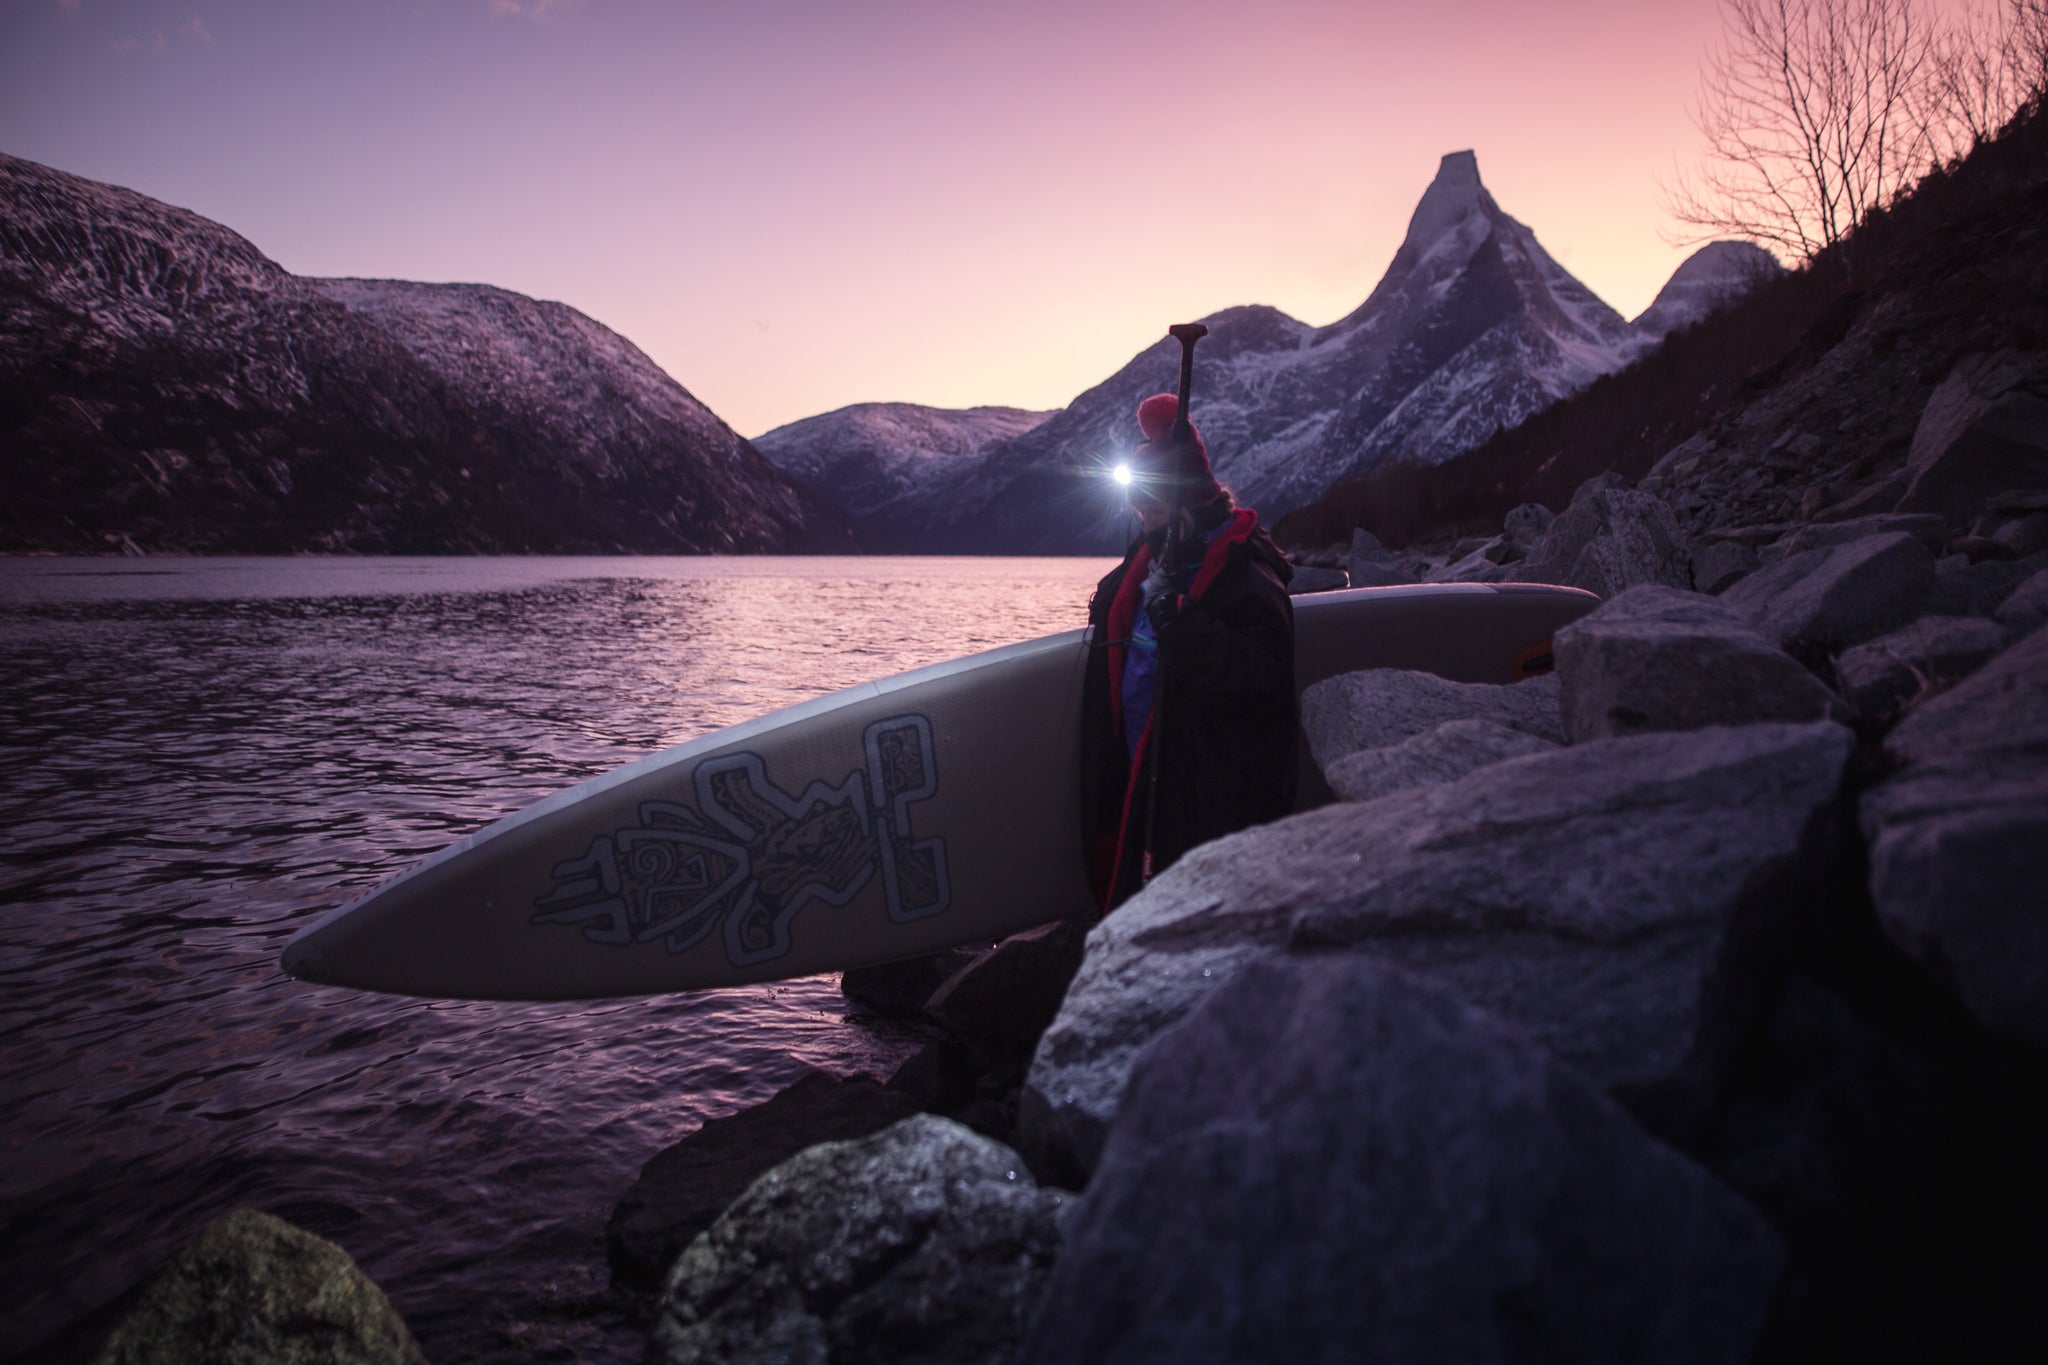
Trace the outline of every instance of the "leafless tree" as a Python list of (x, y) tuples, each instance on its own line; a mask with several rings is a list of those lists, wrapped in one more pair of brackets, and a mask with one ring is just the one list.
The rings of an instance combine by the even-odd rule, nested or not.
[(1838, 244), (1873, 210), (1889, 203), (1924, 171), (1931, 157), (1921, 112), (1930, 68), (1933, 27), (1911, 0), (1722, 0), (1725, 28), (1722, 44), (1706, 59), (1695, 120), (1708, 146), (1700, 169), (1665, 186), (1667, 209), (1695, 241), (1724, 235), (1747, 238), (1801, 261)]
[(2007, 20), (2011, 35), (2012, 51), (2017, 64), (2022, 95), (2037, 102), (2048, 96), (2048, 0), (2008, 0)]
[(1990, 138), (2042, 87), (2042, 43), (2048, 40), (2048, 0), (2001, 0), (1960, 9), (1940, 23), (1931, 42), (1928, 78), (1920, 92), (1919, 116), (1932, 158), (1943, 163), (1959, 158)]

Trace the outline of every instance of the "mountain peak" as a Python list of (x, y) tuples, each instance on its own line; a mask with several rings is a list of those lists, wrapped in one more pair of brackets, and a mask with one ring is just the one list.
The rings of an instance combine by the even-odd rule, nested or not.
[(1410, 221), (1403, 249), (1421, 256), (1474, 215), (1493, 208), (1492, 199), (1481, 182), (1475, 152), (1464, 150), (1443, 155), (1436, 176), (1420, 199)]

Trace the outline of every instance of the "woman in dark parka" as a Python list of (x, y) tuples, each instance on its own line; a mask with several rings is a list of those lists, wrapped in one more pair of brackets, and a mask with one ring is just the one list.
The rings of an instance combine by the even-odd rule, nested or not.
[[(1252, 510), (1240, 508), (1214, 478), (1199, 434), (1180, 444), (1170, 436), (1178, 400), (1161, 393), (1139, 405), (1138, 420), (1147, 439), (1134, 461), (1130, 503), (1144, 528), (1120, 565), (1101, 580), (1089, 607), (1091, 652), (1084, 696), (1083, 811), (1092, 880), (1102, 911), (1108, 912), (1195, 845), (1291, 812), (1295, 787), (1298, 727), (1292, 608), (1285, 586), (1293, 571)], [(1177, 564), (1160, 565), (1176, 492), (1181, 516)]]

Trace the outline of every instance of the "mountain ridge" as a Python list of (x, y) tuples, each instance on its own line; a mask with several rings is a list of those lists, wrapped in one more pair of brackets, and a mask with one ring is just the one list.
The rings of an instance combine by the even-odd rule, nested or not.
[[(849, 522), (821, 496), (783, 474), (626, 340), (571, 308), (483, 286), (320, 280), (292, 275), (227, 226), (139, 194), (0, 153), (0, 423), (18, 454), (0, 473), (0, 550), (77, 553), (109, 551), (436, 553), (827, 550), (854, 549)], [(500, 361), (486, 372), (461, 358), (481, 348)]]

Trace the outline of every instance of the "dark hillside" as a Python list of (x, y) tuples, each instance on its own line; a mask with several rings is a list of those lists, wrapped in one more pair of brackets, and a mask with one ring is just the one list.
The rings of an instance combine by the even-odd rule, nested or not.
[(1846, 242), (1854, 272), (1834, 253), (1759, 287), (1640, 360), (1463, 455), (1436, 467), (1399, 465), (1343, 485), (1282, 521), (1278, 534), (1292, 547), (1344, 543), (1359, 525), (1395, 546), (1498, 529), (1507, 510), (1529, 500), (1561, 508), (1581, 482), (1606, 469), (1638, 481), (1674, 448), (1697, 436), (1696, 460), (1681, 473), (1693, 496), (1667, 495), (1691, 529), (1782, 520), (1813, 512), (1900, 467), (1924, 401), (1960, 356), (1977, 351), (2048, 348), (2048, 111), (2036, 106), (1958, 165), (1932, 173), (1890, 212), (1874, 216)]

